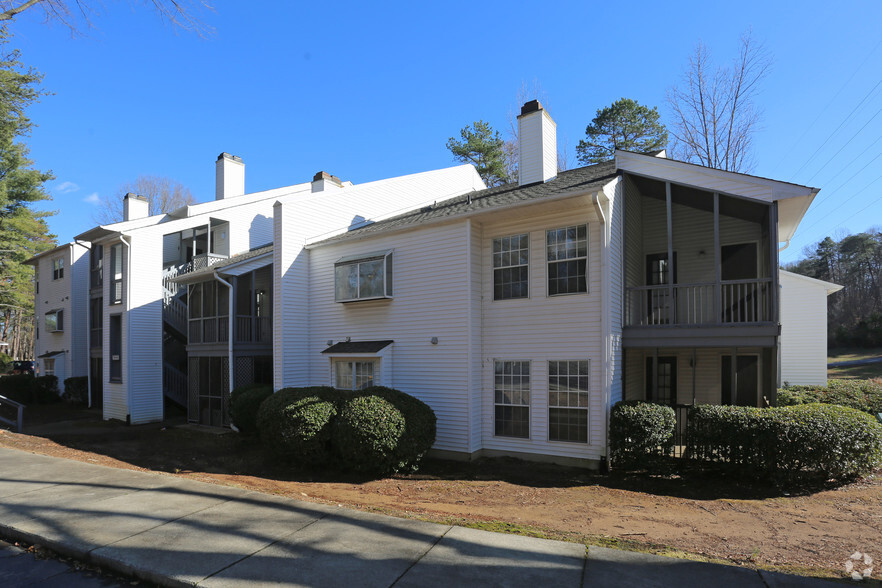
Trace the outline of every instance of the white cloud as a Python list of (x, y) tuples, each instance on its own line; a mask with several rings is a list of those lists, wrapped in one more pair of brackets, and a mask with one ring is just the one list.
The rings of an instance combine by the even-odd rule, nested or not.
[(66, 194), (64, 193), (74, 192), (79, 190), (79, 186), (73, 182), (67, 181), (61, 183), (55, 187), (55, 191), (60, 194)]
[(93, 204), (97, 204), (101, 201), (97, 192), (96, 192), (89, 195), (83, 199), (83, 201), (89, 203)]

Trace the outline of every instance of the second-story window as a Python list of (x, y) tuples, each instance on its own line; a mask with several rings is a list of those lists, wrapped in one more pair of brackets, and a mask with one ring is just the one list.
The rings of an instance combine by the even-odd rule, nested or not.
[(528, 298), (529, 234), (521, 234), (512, 236), (493, 239), (492, 250), (494, 300), (500, 300), (522, 298)]
[(103, 284), (103, 246), (99, 245), (94, 245), (90, 252), (90, 287), (93, 288), (101, 287)]
[(369, 299), (392, 298), (392, 250), (342, 258), (335, 263), (335, 301), (340, 302), (346, 302)]
[(546, 236), (548, 271), (548, 296), (563, 294), (582, 293), (587, 292), (587, 225), (583, 224), (556, 229), (548, 230)]
[(122, 244), (111, 245), (110, 254), (110, 273), (111, 277), (110, 292), (110, 304), (117, 304), (122, 302)]
[(52, 260), (53, 274), (53, 280), (58, 280), (64, 278), (64, 262), (63, 258), (57, 258)]

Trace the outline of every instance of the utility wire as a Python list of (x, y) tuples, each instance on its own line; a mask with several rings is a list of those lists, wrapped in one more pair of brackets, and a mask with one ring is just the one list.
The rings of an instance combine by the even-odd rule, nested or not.
[(846, 147), (882, 112), (882, 108), (880, 108), (848, 141), (847, 140), (836, 153), (827, 160), (827, 162), (817, 169), (815, 173), (809, 178), (808, 182), (811, 182), (835, 157), (839, 155), (842, 151)]

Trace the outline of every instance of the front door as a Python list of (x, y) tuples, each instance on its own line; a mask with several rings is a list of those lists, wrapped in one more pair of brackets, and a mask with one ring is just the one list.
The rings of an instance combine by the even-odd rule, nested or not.
[(722, 319), (724, 323), (741, 322), (755, 322), (760, 318), (759, 314), (761, 297), (756, 281), (758, 277), (757, 243), (752, 242), (721, 246), (721, 279), (724, 283), (722, 287), (722, 303), (723, 315)]
[(90, 358), (90, 385), (91, 407), (95, 408), (99, 408), (103, 407), (103, 363), (101, 357)]
[[(676, 405), (677, 397), (677, 358), (673, 356), (659, 357), (646, 357), (646, 401), (668, 405)], [(656, 369), (653, 369), (655, 363)]]
[(721, 405), (732, 405), (757, 407), (759, 394), (759, 355), (741, 355), (735, 356), (736, 369), (734, 387), (732, 374), (733, 356), (725, 354), (722, 358), (721, 381)]

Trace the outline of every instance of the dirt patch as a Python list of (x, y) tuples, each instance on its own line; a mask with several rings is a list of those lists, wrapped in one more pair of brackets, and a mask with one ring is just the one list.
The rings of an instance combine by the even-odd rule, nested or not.
[(428, 460), (418, 474), (373, 480), (340, 473), (284, 467), (264, 454), (257, 440), (230, 433), (218, 434), (190, 427), (153, 425), (132, 427), (98, 420), (93, 416), (60, 424), (40, 424), (40, 416), (31, 411), (28, 435), (0, 431), (0, 446), (115, 467), (154, 471), (301, 499), (496, 530), (669, 554), (683, 553), (695, 557), (824, 577), (844, 577), (844, 563), (853, 552), (865, 552), (882, 563), (882, 471), (876, 477), (836, 489), (822, 489), (789, 496), (769, 487), (746, 486), (733, 479), (696, 473), (685, 476), (627, 476), (501, 459), (468, 463)]

